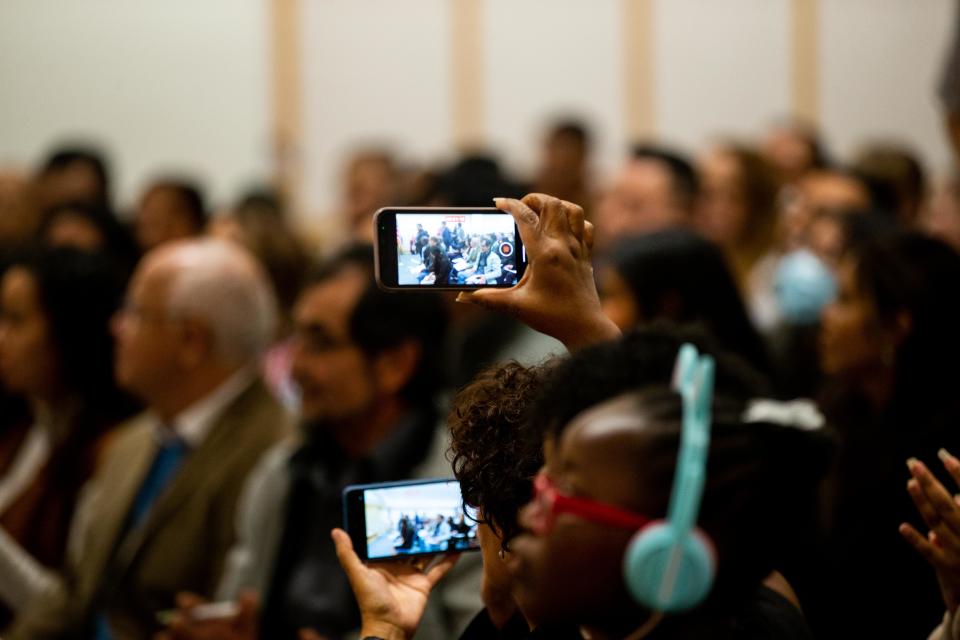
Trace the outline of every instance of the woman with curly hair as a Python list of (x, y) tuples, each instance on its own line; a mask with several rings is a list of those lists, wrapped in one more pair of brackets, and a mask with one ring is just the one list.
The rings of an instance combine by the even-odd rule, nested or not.
[(517, 603), (511, 593), (511, 579), (505, 566), (510, 542), (521, 530), (516, 518), (520, 510), (531, 498), (532, 480), (543, 464), (542, 434), (529, 426), (528, 411), (551, 364), (527, 368), (513, 361), (484, 370), (456, 395), (448, 421), (451, 435), (450, 455), (455, 476), (459, 481), (464, 502), (477, 510), (478, 532), (483, 558), (483, 577), (481, 596), (486, 608), (476, 616), (461, 638), (522, 638), (528, 635), (531, 624), (522, 614), (522, 603)]

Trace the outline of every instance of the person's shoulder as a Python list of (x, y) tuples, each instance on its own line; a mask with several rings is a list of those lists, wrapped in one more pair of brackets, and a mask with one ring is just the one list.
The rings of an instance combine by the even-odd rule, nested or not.
[(814, 637), (801, 610), (784, 595), (765, 585), (761, 585), (739, 615), (737, 616), (741, 633), (738, 637), (747, 640), (767, 638), (776, 638), (784, 640), (810, 640)]
[(131, 447), (138, 448), (153, 437), (154, 424), (157, 419), (148, 411), (143, 411), (121, 422), (111, 429), (101, 437), (98, 448), (98, 460), (113, 455), (122, 454)]
[(269, 389), (261, 377), (257, 376), (241, 394), (230, 403), (226, 410), (238, 423), (247, 425), (252, 431), (268, 437), (272, 441), (283, 437), (291, 433), (294, 422), (294, 418)]

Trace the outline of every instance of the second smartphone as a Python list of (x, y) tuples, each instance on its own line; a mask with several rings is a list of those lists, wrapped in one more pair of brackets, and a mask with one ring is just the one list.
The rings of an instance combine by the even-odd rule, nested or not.
[(476, 512), (463, 504), (459, 483), (453, 479), (434, 479), (347, 486), (343, 492), (344, 524), (358, 556), (364, 561), (382, 561), (414, 556), (426, 556), (446, 553), (478, 550)]
[(507, 288), (517, 284), (526, 269), (526, 255), (512, 216), (496, 208), (387, 207), (377, 211), (374, 218), (376, 246), (376, 273), (378, 285), (387, 290), (470, 290), (489, 287)]

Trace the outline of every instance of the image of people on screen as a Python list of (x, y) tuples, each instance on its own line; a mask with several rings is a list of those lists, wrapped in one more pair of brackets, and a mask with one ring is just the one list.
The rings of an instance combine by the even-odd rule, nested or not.
[(397, 213), (398, 285), (437, 286), (513, 286), (517, 282), (515, 229), (512, 217), (499, 214), (475, 214), (465, 213), (435, 214)]
[(454, 481), (449, 483), (425, 484), (365, 491), (365, 509), (367, 556), (372, 559), (404, 555), (460, 551), (478, 547), (477, 526), (474, 515), (464, 510), (458, 484)]

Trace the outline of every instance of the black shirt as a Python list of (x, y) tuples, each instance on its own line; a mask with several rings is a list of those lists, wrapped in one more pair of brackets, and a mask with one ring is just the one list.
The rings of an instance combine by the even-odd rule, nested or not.
[(312, 628), (322, 636), (337, 639), (361, 626), (359, 612), (348, 581), (337, 560), (330, 529), (343, 526), (341, 491), (348, 485), (406, 479), (429, 451), (437, 418), (435, 411), (431, 409), (409, 413), (371, 454), (361, 459), (349, 459), (331, 436), (324, 430), (314, 429), (306, 443), (289, 460), (291, 485), (286, 512), (286, 523), (260, 623), (262, 639), (296, 639), (300, 628)]

